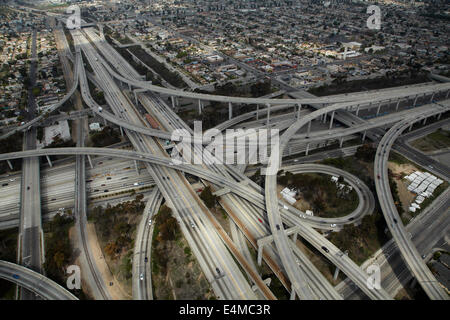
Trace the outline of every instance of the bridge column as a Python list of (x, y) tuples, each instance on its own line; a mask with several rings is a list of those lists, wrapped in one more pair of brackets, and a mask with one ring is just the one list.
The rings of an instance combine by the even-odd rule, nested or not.
[(264, 245), (262, 244), (258, 246), (258, 250), (257, 261), (258, 266), (261, 266), (262, 261), (262, 257), (263, 249)]
[(296, 294), (294, 289), (292, 285), (291, 287), (290, 300), (295, 300), (295, 298)]
[(51, 168), (52, 166), (52, 164), (49, 156), (47, 154), (46, 157), (48, 163)]
[(137, 175), (139, 175), (139, 170), (138, 165), (136, 160), (134, 160), (135, 168)]
[(131, 86), (129, 82), (128, 85), (129, 91), (131, 91)]
[(336, 280), (339, 274), (340, 269), (336, 266), (336, 268), (333, 276), (333, 280)]
[(308, 155), (310, 143), (308, 143), (306, 147), (305, 156), (307, 156)]
[(363, 143), (364, 142), (366, 135), (366, 131), (364, 131), (362, 139)]
[(200, 98), (198, 101), (198, 110), (200, 116), (202, 113), (202, 106)]
[(259, 118), (259, 104), (257, 104), (256, 115), (256, 120), (260, 119)]
[(327, 114), (326, 112), (323, 116), (323, 123), (326, 123), (326, 120)]
[(134, 92), (135, 102), (137, 106), (138, 104), (137, 94), (135, 90)]
[(302, 105), (300, 104), (298, 104), (297, 115), (297, 120), (301, 119), (300, 118), (300, 113)]
[(121, 135), (124, 136), (123, 130), (121, 126), (119, 127), (120, 129)]
[(332, 127), (335, 113), (335, 112), (334, 110), (331, 115), (330, 124), (329, 129), (333, 128)]
[(11, 160), (6, 160), (10, 169), (13, 170), (13, 167), (10, 161)]
[(416, 95), (413, 106), (414, 108), (416, 106), (417, 98), (418, 100), (418, 95)]
[(174, 96), (171, 96), (172, 109), (175, 109), (175, 101)]
[(232, 104), (230, 101), (228, 105), (229, 109), (228, 112), (229, 110), (229, 120), (233, 119), (232, 118)]
[(378, 106), (376, 116), (378, 116), (381, 108), (381, 103), (382, 105), (381, 101)]
[(103, 119), (105, 127), (107, 124), (106, 119), (104, 117)]
[(357, 116), (358, 116), (360, 108), (360, 107), (359, 103), (357, 106), (356, 115)]
[(412, 123), (409, 127), (409, 132), (410, 130), (411, 132), (413, 125)]
[(292, 240), (294, 243), (295, 246), (297, 240), (298, 234), (296, 231), (293, 235)]
[(343, 136), (340, 140), (339, 145), (340, 148), (342, 148), (344, 139)]
[(88, 161), (90, 165), (91, 169), (94, 168), (90, 155), (87, 155)]
[(442, 113), (439, 113), (437, 119), (438, 120), (440, 120)]
[(270, 121), (270, 106), (271, 108), (270, 104), (267, 104), (267, 127), (269, 127)]
[(422, 124), (423, 125), (427, 124), (426, 123), (427, 118), (425, 117)]
[(308, 124), (307, 132), (307, 136), (308, 138), (310, 133), (311, 127), (311, 121), (309, 121)]
[(398, 99), (396, 106), (396, 109), (394, 110), (398, 111), (399, 106), (401, 99)]
[(432, 102), (435, 95), (435, 93), (433, 93), (431, 97), (430, 102)]
[(450, 92), (450, 88), (448, 91), (447, 89), (446, 100), (448, 97)]

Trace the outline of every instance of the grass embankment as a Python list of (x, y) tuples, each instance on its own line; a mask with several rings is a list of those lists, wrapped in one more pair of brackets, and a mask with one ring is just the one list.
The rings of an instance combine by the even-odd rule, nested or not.
[(330, 175), (314, 173), (294, 174), (287, 172), (278, 178), (280, 184), (284, 187), (288, 187), (292, 190), (297, 190), (299, 200), (295, 205), (300, 201), (303, 209), (308, 209), (314, 211), (315, 216), (331, 218), (340, 217), (348, 215), (356, 209), (358, 205), (358, 197), (355, 190), (349, 190), (346, 184), (341, 177), (339, 183), (346, 186), (341, 189), (336, 184), (330, 180)]
[(176, 219), (172, 216), (171, 209), (164, 205), (155, 217), (154, 222), (155, 223), (152, 244), (152, 281), (154, 296), (155, 299), (195, 299), (200, 300), (215, 299), (214, 294), (206, 278), (202, 272), (198, 263), (193, 255), (189, 246), (183, 235)]
[[(18, 228), (11, 228), (13, 229), (1, 230), (0, 233), (0, 260), (3, 260), (15, 263), (17, 262), (17, 248), (18, 232)], [(0, 280), (0, 300), (11, 300), (15, 299), (15, 285), (11, 282), (1, 279)]]
[(426, 152), (434, 151), (450, 147), (450, 131), (441, 129), (436, 130), (438, 131), (431, 133), (426, 136), (413, 141), (411, 144), (413, 147), (421, 151)]

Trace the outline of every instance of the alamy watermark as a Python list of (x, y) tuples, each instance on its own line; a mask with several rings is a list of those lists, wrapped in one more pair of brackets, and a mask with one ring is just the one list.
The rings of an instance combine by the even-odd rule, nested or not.
[(374, 290), (372, 289), (380, 290), (381, 288), (381, 275), (380, 266), (377, 264), (372, 264), (367, 267), (366, 271), (369, 276), (367, 279), (366, 284), (369, 289)]
[(260, 174), (270, 175), (277, 174), (279, 166), (279, 129), (227, 129), (224, 136), (220, 130), (214, 128), (202, 133), (202, 121), (194, 121), (194, 135), (185, 129), (177, 129), (172, 132), (171, 141), (178, 141), (171, 153), (172, 162), (177, 165), (184, 164), (255, 164), (259, 163), (268, 165)]
[(80, 267), (77, 265), (69, 265), (65, 273), (69, 275), (66, 281), (66, 285), (69, 290), (78, 289), (78, 291), (81, 287), (81, 274)]

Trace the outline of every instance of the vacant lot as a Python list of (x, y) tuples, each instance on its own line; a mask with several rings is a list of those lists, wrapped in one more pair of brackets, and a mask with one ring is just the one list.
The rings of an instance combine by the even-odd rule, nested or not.
[(413, 141), (411, 145), (419, 150), (424, 152), (428, 152), (450, 147), (450, 131), (441, 129), (438, 130), (426, 136)]

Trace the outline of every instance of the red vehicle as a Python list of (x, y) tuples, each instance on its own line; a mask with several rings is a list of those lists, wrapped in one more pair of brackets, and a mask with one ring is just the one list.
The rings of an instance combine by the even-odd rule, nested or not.
[(259, 218), (258, 217), (258, 221), (262, 223), (264, 222)]
[(151, 116), (149, 114), (145, 114), (145, 116), (148, 122), (153, 129), (158, 129), (160, 128), (158, 122)]
[(202, 192), (204, 190), (201, 188), (196, 190), (198, 191), (196, 192)]

